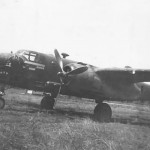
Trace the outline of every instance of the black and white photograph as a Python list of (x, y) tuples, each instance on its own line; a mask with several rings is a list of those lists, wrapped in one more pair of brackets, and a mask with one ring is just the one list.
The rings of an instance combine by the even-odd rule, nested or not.
[(0, 150), (150, 150), (150, 0), (0, 0)]

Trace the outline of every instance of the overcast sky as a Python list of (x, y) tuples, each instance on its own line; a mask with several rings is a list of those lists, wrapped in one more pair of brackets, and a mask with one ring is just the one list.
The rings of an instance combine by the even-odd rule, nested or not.
[(47, 53), (53, 53), (53, 51), (56, 47), (60, 52), (65, 52), (70, 54), (70, 59), (86, 62), (101, 67), (109, 67), (114, 66), (119, 67), (123, 67), (127, 65), (138, 68), (150, 68), (150, 0), (0, 0), (0, 52), (5, 52), (15, 51), (19, 49), (29, 49)]

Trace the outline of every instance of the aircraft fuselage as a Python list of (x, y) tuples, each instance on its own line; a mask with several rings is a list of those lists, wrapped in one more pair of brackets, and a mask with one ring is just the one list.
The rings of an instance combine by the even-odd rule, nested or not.
[[(81, 65), (85, 65), (89, 68), (86, 71), (80, 74), (76, 75), (72, 75), (68, 77), (69, 79), (67, 84), (63, 86), (62, 87), (60, 93), (66, 95), (75, 96), (85, 98), (97, 99), (102, 100), (134, 100), (138, 99), (142, 97), (146, 99), (150, 97), (150, 95), (145, 96), (150, 90), (149, 86), (142, 83), (135, 84), (123, 84), (121, 83), (116, 85), (115, 82), (109, 82), (107, 83), (102, 80), (94, 71), (98, 68), (97, 67), (87, 64), (77, 62), (70, 60), (63, 58), (65, 59), (62, 59), (64, 67), (66, 67), (66, 72), (68, 66), (68, 69), (79, 67)], [(48, 55), (41, 53), (36, 52), (34, 51), (22, 50), (15, 53), (23, 60), (21, 64), (17, 66), (16, 66), (11, 63), (10, 65), (9, 60), (6, 65), (0, 69), (0, 80), (1, 82), (9, 84), (23, 88), (42, 91), (44, 90), (44, 86), (47, 81), (56, 83), (60, 83), (60, 80), (57, 74), (60, 70), (55, 58), (54, 55)], [(141, 86), (144, 90), (145, 94), (144, 95), (142, 90), (141, 92)], [(0, 58), (2, 65), (2, 61), (6, 61), (5, 60)]]

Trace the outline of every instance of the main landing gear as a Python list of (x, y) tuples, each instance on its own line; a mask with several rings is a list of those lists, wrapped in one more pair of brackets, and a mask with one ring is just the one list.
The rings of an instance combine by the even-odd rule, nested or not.
[(5, 100), (1, 97), (5, 94), (4, 93), (0, 91), (0, 109), (3, 109), (5, 106)]
[(94, 118), (96, 121), (105, 122), (110, 122), (111, 121), (112, 111), (110, 106), (106, 103), (98, 103), (95, 108), (94, 111)]
[(5, 105), (5, 101), (1, 96), (0, 98), (0, 109), (3, 109)]
[(55, 99), (59, 93), (60, 89), (60, 84), (58, 84), (47, 81), (44, 88), (44, 96), (42, 100), (41, 101), (41, 109), (52, 110), (54, 107), (55, 103)]
[(55, 99), (51, 96), (52, 95), (46, 94), (41, 101), (41, 109), (52, 110), (54, 106), (55, 103)]

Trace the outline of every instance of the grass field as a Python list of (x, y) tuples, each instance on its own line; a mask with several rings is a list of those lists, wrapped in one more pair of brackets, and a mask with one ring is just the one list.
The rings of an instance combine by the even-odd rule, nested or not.
[(22, 94), (25, 90), (12, 89), (8, 89), (4, 97), (6, 100), (6, 107), (0, 111), (0, 149), (5, 150), (73, 150), (150, 150), (150, 107), (147, 105), (118, 103), (110, 102), (113, 111), (113, 115), (111, 123), (101, 123), (93, 121), (93, 110), (95, 106), (94, 101), (85, 99), (80, 99), (72, 97), (59, 96), (57, 99), (57, 103), (54, 111), (50, 111), (48, 112), (44, 111), (40, 112), (40, 106), (39, 106), (42, 96), (38, 95), (34, 95)]

